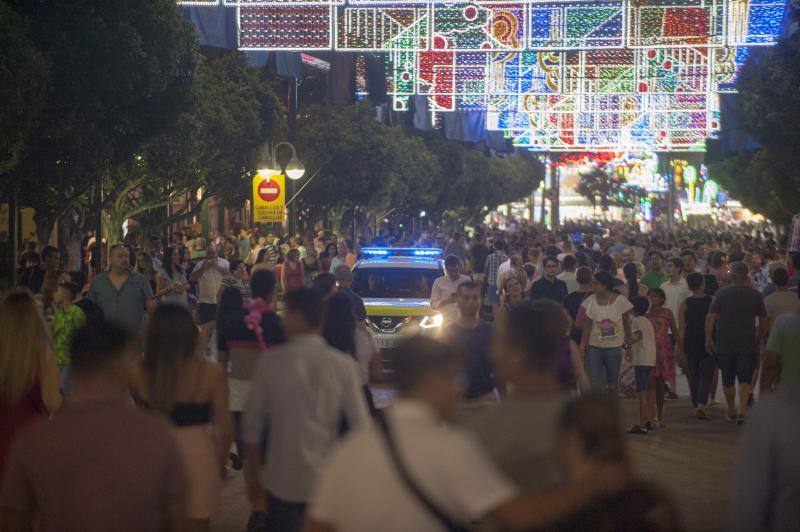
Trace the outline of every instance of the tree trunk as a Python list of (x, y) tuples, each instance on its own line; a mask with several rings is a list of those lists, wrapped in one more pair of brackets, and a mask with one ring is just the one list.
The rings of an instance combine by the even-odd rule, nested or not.
[(71, 208), (63, 217), (61, 234), (63, 235), (62, 247), (66, 252), (67, 260), (65, 264), (66, 271), (76, 271), (81, 270), (82, 262), (81, 245), (84, 234), (81, 228), (79, 217), (79, 213)]
[(40, 250), (45, 246), (49, 245), (50, 239), (55, 221), (52, 217), (52, 213), (42, 213), (38, 209), (34, 214), (34, 220), (36, 224), (36, 234)]

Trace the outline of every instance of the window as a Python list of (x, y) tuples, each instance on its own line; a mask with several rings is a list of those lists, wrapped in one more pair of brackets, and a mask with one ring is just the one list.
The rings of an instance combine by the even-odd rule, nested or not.
[(354, 271), (353, 290), (360, 296), (364, 298), (420, 298), (427, 299), (431, 297), (432, 286), (435, 279), (442, 276), (443, 272), (439, 269), (405, 268), (358, 268)]

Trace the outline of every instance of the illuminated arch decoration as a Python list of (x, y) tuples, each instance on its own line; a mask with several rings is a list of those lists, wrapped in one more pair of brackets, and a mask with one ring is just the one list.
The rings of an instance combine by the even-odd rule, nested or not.
[[(408, 110), (412, 95), (424, 96), (437, 124), (443, 113), (464, 110), (485, 110), (488, 130), (501, 131), (518, 146), (551, 151), (702, 150), (706, 139), (717, 135), (719, 128), (719, 94), (735, 92), (736, 78), (752, 47), (775, 44), (785, 19), (786, 0), (412, 0), (186, 0), (182, 4), (227, 6), (237, 11), (239, 48), (247, 50), (335, 50), (388, 55), (388, 90), (394, 110)], [(359, 98), (366, 94), (363, 57), (360, 65)]]

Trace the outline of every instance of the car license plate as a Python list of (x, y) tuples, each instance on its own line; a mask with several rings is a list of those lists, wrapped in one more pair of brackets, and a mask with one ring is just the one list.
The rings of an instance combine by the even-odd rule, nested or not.
[(378, 347), (382, 349), (392, 349), (396, 348), (399, 342), (399, 338), (382, 338), (378, 337), (377, 339)]

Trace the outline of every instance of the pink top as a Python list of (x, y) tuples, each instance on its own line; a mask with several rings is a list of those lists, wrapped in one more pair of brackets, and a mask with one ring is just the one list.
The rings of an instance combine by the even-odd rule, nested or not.
[(292, 263), (286, 262), (283, 266), (284, 270), (283, 274), (285, 277), (285, 283), (284, 290), (288, 290), (306, 287), (305, 276), (301, 263), (295, 263), (294, 267)]

